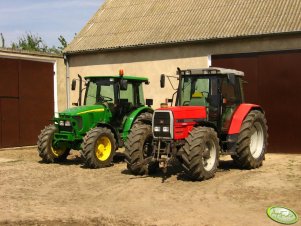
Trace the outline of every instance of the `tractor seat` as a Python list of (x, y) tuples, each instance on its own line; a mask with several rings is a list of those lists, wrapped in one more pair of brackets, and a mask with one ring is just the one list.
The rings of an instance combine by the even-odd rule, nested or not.
[(194, 94), (193, 92), (190, 102), (190, 105), (193, 106), (207, 106), (207, 102), (205, 97), (202, 92), (197, 91), (196, 90)]
[(190, 106), (207, 106), (207, 103), (205, 97), (201, 97), (203, 98), (191, 98), (190, 102)]
[(132, 111), (133, 107), (134, 107), (132, 103), (128, 102), (128, 99), (120, 99), (120, 113), (121, 115), (125, 115), (130, 112)]

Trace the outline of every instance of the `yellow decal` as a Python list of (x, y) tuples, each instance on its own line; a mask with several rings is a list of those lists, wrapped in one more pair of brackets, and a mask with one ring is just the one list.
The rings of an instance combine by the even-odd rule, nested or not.
[(77, 114), (78, 115), (89, 113), (96, 112), (104, 112), (104, 109), (94, 109), (96, 110), (91, 110), (82, 112)]
[(196, 91), (192, 96), (192, 98), (202, 98), (203, 97), (203, 93), (198, 91)]

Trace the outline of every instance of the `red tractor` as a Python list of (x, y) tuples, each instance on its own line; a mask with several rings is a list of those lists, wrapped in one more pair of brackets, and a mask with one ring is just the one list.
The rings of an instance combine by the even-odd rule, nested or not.
[[(252, 169), (260, 167), (264, 159), (267, 146), (267, 125), (264, 111), (259, 105), (244, 103), (243, 82), (244, 73), (239, 71), (221, 68), (212, 68), (184, 70), (178, 69), (179, 86), (176, 93), (176, 106), (172, 107), (173, 99), (169, 100), (171, 107), (166, 104), (154, 112), (152, 122), (142, 120), (139, 124), (133, 127), (128, 137), (125, 154), (129, 170), (136, 175), (150, 174), (160, 167), (166, 170), (172, 158), (176, 158), (180, 161), (188, 176), (193, 180), (203, 180), (212, 178), (217, 170), (220, 155), (230, 155), (238, 166), (245, 169)], [(161, 75), (161, 87), (165, 87), (165, 75)]]

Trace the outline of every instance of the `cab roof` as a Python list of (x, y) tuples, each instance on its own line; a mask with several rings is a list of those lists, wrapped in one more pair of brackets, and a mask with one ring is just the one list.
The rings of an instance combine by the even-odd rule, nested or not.
[(221, 68), (219, 67), (209, 67), (209, 68), (191, 69), (181, 70), (181, 74), (184, 75), (189, 75), (190, 72), (190, 75), (228, 75), (232, 74), (233, 75), (242, 77), (244, 76), (244, 72), (232, 69)]
[(125, 80), (136, 81), (143, 82), (147, 82), (149, 81), (148, 78), (143, 77), (129, 76), (119, 76), (111, 75), (113, 76), (107, 75), (105, 76), (85, 76), (85, 79), (94, 79), (98, 78), (97, 79), (101, 78), (108, 79), (108, 78), (119, 79), (123, 78)]

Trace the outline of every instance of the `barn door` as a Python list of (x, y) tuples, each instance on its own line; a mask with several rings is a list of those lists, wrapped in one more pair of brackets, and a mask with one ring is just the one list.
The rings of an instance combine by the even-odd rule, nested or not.
[(301, 61), (301, 51), (287, 51), (283, 52), (277, 52), (244, 54), (222, 55), (212, 57), (213, 66), (230, 68), (240, 70), (245, 72), (245, 79), (248, 83), (244, 85), (246, 98), (247, 102), (260, 104), (264, 108), (268, 122), (269, 131), (269, 145), (268, 150), (271, 152), (301, 153), (300, 145), (301, 147), (300, 130), (301, 126), (300, 113), (301, 109), (300, 105), (301, 101), (300, 89), (301, 79), (299, 66)]
[(1, 134), (2, 146), (3, 148), (20, 146), (19, 145), (19, 116), (18, 99), (16, 98), (1, 98), (1, 129), (2, 133)]
[(11, 147), (35, 145), (37, 140), (37, 136), (44, 127), (50, 123), (54, 112), (54, 97), (53, 92), (54, 88), (53, 83), (54, 83), (53, 64), (46, 62), (41, 62), (29, 60), (13, 59), (0, 58), (0, 147)]

